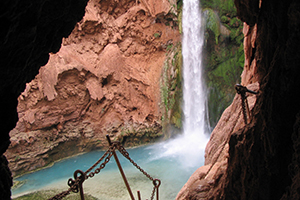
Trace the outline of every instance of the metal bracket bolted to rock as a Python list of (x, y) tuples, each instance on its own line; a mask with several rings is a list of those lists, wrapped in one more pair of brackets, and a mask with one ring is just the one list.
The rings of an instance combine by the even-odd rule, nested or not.
[[(248, 89), (247, 87), (240, 85), (242, 84), (237, 84), (236, 83), (235, 88), (237, 92), (237, 94), (240, 94), (241, 98), (242, 108), (244, 120), (245, 125), (249, 124), (248, 123), (248, 120), (250, 118), (250, 114), (249, 107), (246, 95), (246, 92), (254, 94), (258, 94), (259, 93)], [(247, 117), (248, 115), (248, 118)]]

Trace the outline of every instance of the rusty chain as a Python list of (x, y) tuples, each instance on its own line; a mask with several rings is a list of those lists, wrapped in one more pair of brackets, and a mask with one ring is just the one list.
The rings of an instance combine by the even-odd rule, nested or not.
[[(240, 95), (241, 95), (242, 113), (243, 111), (244, 123), (247, 124), (248, 122), (248, 121), (247, 117), (249, 113), (247, 111), (247, 107), (245, 106), (248, 106), (248, 103), (245, 93), (241, 93)], [(250, 119), (250, 116), (249, 117)]]
[[(151, 194), (151, 198), (149, 199), (153, 200), (156, 192), (157, 196), (157, 200), (158, 198), (158, 189), (161, 183), (160, 179), (155, 179), (152, 177), (130, 158), (129, 154), (126, 150), (121, 144), (121, 143), (117, 141), (115, 142), (111, 142), (111, 143), (108, 150), (104, 153), (100, 159), (92, 165), (89, 169), (84, 172), (80, 170), (76, 170), (74, 173), (74, 179), (70, 178), (68, 182), (69, 189), (58, 194), (47, 200), (59, 200), (65, 197), (71, 193), (72, 192), (77, 193), (80, 191), (81, 195), (81, 199), (84, 200), (82, 185), (84, 181), (95, 176), (95, 174), (98, 174), (106, 165), (110, 160), (110, 159), (113, 155), (113, 153), (117, 148), (121, 154), (127, 159), (141, 172), (148, 178), (152, 181), (154, 186)], [(99, 164), (101, 165), (93, 171), (92, 170)], [(103, 160), (105, 161), (101, 164), (100, 164)], [(107, 136), (109, 141), (110, 141), (109, 137)], [(79, 172), (80, 176), (77, 176)]]
[(236, 83), (235, 88), (237, 92), (237, 94), (240, 94), (241, 98), (242, 109), (244, 121), (245, 125), (249, 123), (248, 122), (247, 116), (249, 116), (250, 119), (250, 114), (248, 102), (246, 95), (246, 92), (254, 94), (258, 94), (259, 93), (248, 89), (246, 89), (248, 88), (239, 84), (237, 84)]
[[(110, 160), (110, 159), (112, 156), (112, 151), (116, 150), (115, 149), (115, 147), (110, 147), (97, 162), (85, 172), (87, 178), (85, 179), (91, 178), (96, 174), (100, 173), (101, 169), (103, 169)], [(105, 157), (105, 160), (99, 167), (94, 170), (94, 172), (89, 172), (98, 165)], [(108, 157), (107, 155), (108, 153)]]
[(158, 193), (158, 189), (161, 183), (162, 182), (158, 179), (154, 179), (153, 182), (154, 187), (153, 188), (151, 195), (151, 198), (149, 199), (153, 200), (154, 199), (155, 191), (157, 195), (157, 200), (159, 195)]
[[(59, 200), (65, 197), (71, 193), (71, 191), (75, 193), (78, 193), (80, 185), (80, 183), (82, 184), (86, 179), (91, 178), (96, 174), (100, 173), (101, 169), (103, 169), (110, 160), (110, 159), (112, 155), (112, 151), (115, 150), (115, 147), (110, 147), (97, 162), (90, 167), (87, 171), (83, 173), (83, 176), (77, 177), (74, 180), (70, 178), (68, 181), (68, 186), (71, 187), (67, 190), (60, 193), (49, 199), (47, 200)], [(96, 168), (94, 172), (90, 172), (104, 159), (105, 157), (105, 161), (99, 166), (101, 167)], [(76, 170), (74, 174), (77, 172)]]
[(65, 197), (70, 194), (71, 190), (71, 188), (67, 189), (69, 190), (60, 193), (56, 195), (49, 199), (50, 200), (59, 200)]
[(120, 153), (127, 159), (141, 172), (148, 178), (152, 181), (154, 186), (151, 194), (151, 198), (149, 199), (153, 200), (154, 198), (155, 192), (157, 192), (157, 200), (158, 198), (158, 187), (160, 186), (161, 182), (159, 179), (155, 179), (152, 177), (136, 163), (130, 158), (129, 154), (126, 150), (120, 143), (121, 142), (116, 142), (116, 145)]
[(136, 163), (130, 158), (129, 154), (123, 146), (118, 142), (117, 145), (117, 147), (120, 153), (127, 159), (140, 171), (148, 178), (152, 181), (154, 181), (154, 178), (153, 178), (145, 171)]

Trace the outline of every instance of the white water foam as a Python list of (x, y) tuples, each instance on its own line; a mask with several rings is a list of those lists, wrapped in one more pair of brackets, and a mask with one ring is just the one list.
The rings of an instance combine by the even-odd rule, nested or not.
[(153, 157), (153, 159), (158, 159), (164, 157), (172, 157), (181, 160), (181, 164), (187, 167), (201, 166), (204, 162), (204, 150), (208, 140), (206, 127), (208, 127), (205, 119), (207, 110), (206, 107), (206, 102), (207, 102), (205, 85), (202, 76), (202, 64), (203, 34), (201, 10), (199, 4), (199, 0), (183, 0), (183, 16), (182, 20), (183, 32), (182, 50), (183, 60), (183, 112), (184, 116), (183, 125), (183, 134), (172, 140), (158, 144), (155, 148), (159, 149), (159, 154)]

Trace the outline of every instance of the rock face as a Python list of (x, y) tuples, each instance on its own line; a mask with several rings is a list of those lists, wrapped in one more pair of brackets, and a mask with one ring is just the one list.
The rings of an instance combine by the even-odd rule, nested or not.
[(172, 7), (169, 1), (164, 1), (159, 3), (152, 1), (142, 1), (138, 3), (132, 0), (112, 1), (103, 1), (89, 0), (85, 15), (75, 28), (69, 37), (63, 40), (63, 45), (58, 53), (50, 55), (49, 62), (41, 68), (34, 80), (27, 84), (25, 91), (18, 98), (18, 108), (19, 120), (15, 129), (11, 131), (11, 145), (6, 153), (10, 168), (15, 175), (42, 167), (54, 161), (78, 153), (108, 146), (104, 135), (109, 134), (112, 139), (121, 141), (128, 146), (149, 142), (162, 135), (160, 100), (160, 81), (162, 70), (166, 57), (166, 50), (167, 46), (180, 41), (180, 35), (174, 21), (175, 15), (170, 13)]
[[(249, 59), (249, 66), (257, 74), (253, 78), (243, 79), (243, 84), (247, 86), (252, 82), (260, 88), (253, 107), (251, 122), (234, 132), (223, 132), (224, 138), (229, 138), (229, 143), (215, 137), (209, 145), (207, 152), (223, 152), (218, 159), (209, 154), (205, 157), (213, 162), (201, 168), (187, 183), (185, 192), (181, 192), (177, 199), (299, 199), (299, 140), (299, 96), (297, 92), (299, 88), (299, 69), (300, 58), (299, 54), (300, 40), (299, 28), (300, 24), (300, 6), (297, 0), (280, 1), (260, 0), (235, 0), (239, 16), (248, 26), (253, 46), (245, 46), (246, 55), (253, 55)], [(25, 83), (33, 79), (39, 67), (47, 62), (49, 52), (55, 52), (59, 50), (62, 37), (66, 37), (72, 30), (76, 22), (82, 18), (86, 1), (42, 1), (18, 1), (2, 0), (0, 4), (1, 37), (0, 41), (1, 65), (1, 82), (0, 86), (1, 98), (0, 171), (0, 199), (10, 199), (11, 175), (7, 166), (7, 160), (2, 154), (6, 151), (9, 141), (9, 132), (15, 125), (17, 121), (17, 98), (24, 89)], [(239, 105), (236, 101), (240, 101), (237, 96), (233, 104)], [(245, 67), (245, 73), (250, 71)], [(256, 23), (257, 29), (253, 31)], [(234, 110), (240, 112), (240, 109)]]
[(299, 78), (300, 72), (299, 64), (300, 60), (299, 48), (300, 44), (300, 2), (293, 0), (284, 2), (264, 1), (235, 0), (239, 16), (244, 22), (244, 32), (245, 64), (242, 76), (242, 84), (260, 93), (255, 96), (249, 94), (248, 98), (251, 116), (249, 123), (245, 125), (241, 113), (241, 100), (237, 94), (230, 106), (226, 109), (212, 134), (205, 153), (205, 165), (197, 170), (178, 194), (177, 199), (263, 199), (267, 200), (276, 199), (299, 199), (299, 143), (299, 132), (300, 96), (294, 93), (299, 90), (300, 82)]

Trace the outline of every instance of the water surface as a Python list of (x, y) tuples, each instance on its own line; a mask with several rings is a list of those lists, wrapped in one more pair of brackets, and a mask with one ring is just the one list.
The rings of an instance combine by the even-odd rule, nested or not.
[[(206, 128), (207, 127), (206, 116), (207, 110), (206, 101), (206, 91), (202, 75), (202, 62), (203, 30), (201, 23), (202, 19), (200, 6), (198, 0), (183, 0), (183, 39), (182, 43), (183, 65), (183, 111), (184, 115), (183, 126), (183, 134), (174, 139), (153, 145), (136, 148), (128, 150), (132, 159), (154, 178), (161, 179), (160, 196), (160, 200), (174, 200), (177, 194), (195, 170), (204, 164), (204, 149), (208, 139)], [(73, 172), (78, 169), (85, 171), (103, 155), (103, 151), (92, 152), (72, 157), (56, 163), (52, 167), (33, 173), (18, 178), (19, 181), (26, 180), (26, 183), (21, 187), (12, 191), (14, 196), (42, 189), (58, 189), (62, 191), (68, 188), (66, 183), (69, 178), (72, 178)], [(105, 168), (97, 175), (93, 178), (89, 179), (84, 182), (84, 191), (100, 199), (111, 200), (125, 200), (130, 199), (114, 160), (112, 158)], [(128, 180), (133, 192), (136, 198), (136, 191), (140, 190), (142, 195), (142, 199), (150, 199), (151, 193), (153, 187), (152, 182), (148, 179), (119, 154), (118, 154)]]
[[(180, 148), (186, 145), (180, 136), (179, 138), (152, 145), (129, 149), (128, 150), (130, 157), (143, 169), (154, 178), (161, 179), (161, 185), (159, 189), (160, 199), (165, 200), (174, 199), (182, 187), (191, 175), (199, 166), (203, 165), (204, 159), (203, 157), (204, 149), (199, 148), (200, 140), (197, 148), (194, 148), (192, 154), (189, 155)], [(68, 189), (67, 182), (68, 178), (73, 178), (74, 171), (78, 169), (85, 171), (103, 155), (104, 151), (95, 151), (79, 155), (57, 162), (51, 167), (17, 178), (18, 181), (27, 181), (24, 185), (17, 189), (12, 190), (13, 198), (20, 195), (34, 191), (46, 189), (56, 189), (63, 191)], [(110, 161), (100, 173), (91, 178), (87, 179), (84, 183), (84, 191), (100, 199), (113, 200), (125, 200), (130, 198), (116, 164), (113, 156)], [(117, 154), (125, 173), (134, 195), (137, 199), (136, 191), (141, 191), (142, 199), (150, 199), (153, 186), (152, 181), (150, 180), (137, 169), (117, 151)], [(174, 146), (180, 147), (172, 150), (169, 147)], [(182, 146), (178, 145), (180, 140)], [(203, 143), (206, 142), (204, 137)]]

